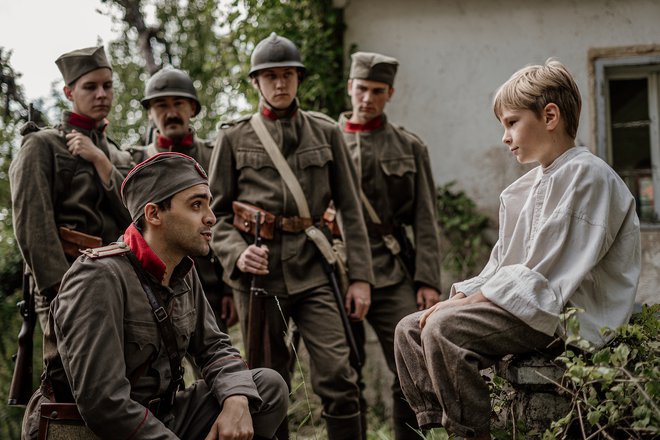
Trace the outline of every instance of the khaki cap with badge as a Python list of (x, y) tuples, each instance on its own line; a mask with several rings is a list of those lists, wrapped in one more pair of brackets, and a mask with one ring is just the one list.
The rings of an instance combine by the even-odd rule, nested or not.
[(394, 81), (399, 63), (395, 58), (372, 52), (356, 52), (351, 55), (352, 59), (351, 67), (349, 75), (349, 79), (361, 79), (381, 82), (393, 86)]
[(157, 154), (142, 162), (133, 168), (124, 180), (121, 187), (121, 194), (123, 202), (130, 214), (133, 222), (143, 215), (144, 207), (149, 203), (158, 203), (182, 191), (199, 184), (208, 184), (208, 177), (202, 167), (192, 158), (184, 154), (175, 152), (166, 152)]
[(67, 86), (71, 86), (78, 78), (96, 69), (105, 68), (113, 70), (107, 58), (103, 46), (98, 47), (91, 47), (75, 50), (61, 55), (55, 62), (59, 69)]

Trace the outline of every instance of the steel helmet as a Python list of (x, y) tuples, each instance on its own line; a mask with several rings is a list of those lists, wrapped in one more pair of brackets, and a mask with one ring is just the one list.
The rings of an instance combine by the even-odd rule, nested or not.
[(191, 99), (196, 102), (196, 108), (193, 116), (197, 115), (201, 109), (201, 105), (198, 99), (192, 80), (188, 74), (178, 69), (164, 69), (154, 74), (148, 81), (145, 88), (145, 95), (141, 102), (144, 107), (148, 109), (150, 100), (160, 97), (170, 96), (183, 97)]
[(292, 41), (273, 32), (271, 35), (257, 44), (251, 56), (251, 67), (249, 73), (251, 77), (260, 70), (277, 67), (296, 67), (303, 76), (307, 69), (301, 61), (300, 51)]

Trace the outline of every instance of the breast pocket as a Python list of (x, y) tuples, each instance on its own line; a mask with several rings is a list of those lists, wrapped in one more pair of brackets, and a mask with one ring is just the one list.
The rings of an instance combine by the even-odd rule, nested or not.
[(132, 371), (145, 363), (148, 359), (153, 359), (155, 354), (159, 349), (161, 343), (160, 336), (156, 323), (152, 321), (138, 321), (126, 319), (124, 323), (125, 356), (127, 367), (127, 371)]
[(385, 158), (380, 161), (381, 168), (385, 174), (385, 175), (389, 176), (402, 177), (409, 173), (413, 174), (416, 173), (416, 166), (415, 161), (413, 156), (403, 156), (405, 157), (393, 158)]
[(196, 315), (196, 309), (192, 309), (182, 315), (172, 317), (172, 321), (177, 335), (179, 347), (183, 350), (187, 349), (188, 344), (195, 327)]
[(56, 172), (56, 178), (61, 190), (67, 190), (70, 188), (73, 177), (76, 172), (78, 162), (76, 158), (68, 154), (57, 153), (55, 154)]
[(237, 169), (252, 168), (257, 170), (268, 167), (274, 169), (274, 165), (265, 150), (260, 150), (254, 149), (252, 150), (240, 150), (236, 152), (236, 165)]
[(380, 166), (384, 176), (385, 183), (390, 200), (395, 201), (399, 201), (393, 206), (399, 206), (400, 209), (408, 210), (404, 205), (412, 204), (415, 198), (415, 186), (416, 164), (413, 156), (403, 156), (401, 157), (381, 159)]
[(299, 168), (304, 169), (312, 167), (316, 167), (321, 168), (333, 160), (332, 150), (330, 145), (321, 145), (302, 150), (297, 153), (297, 159)]

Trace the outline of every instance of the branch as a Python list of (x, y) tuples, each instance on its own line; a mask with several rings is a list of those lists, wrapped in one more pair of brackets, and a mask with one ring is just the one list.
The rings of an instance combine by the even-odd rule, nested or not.
[(164, 44), (164, 40), (158, 36), (162, 30), (160, 26), (147, 26), (141, 8), (141, 0), (114, 0), (115, 3), (124, 9), (124, 15), (123, 20), (130, 27), (135, 29), (138, 33), (137, 44), (144, 60), (147, 72), (151, 75), (159, 70), (160, 66), (155, 62), (154, 51), (151, 42), (152, 39)]

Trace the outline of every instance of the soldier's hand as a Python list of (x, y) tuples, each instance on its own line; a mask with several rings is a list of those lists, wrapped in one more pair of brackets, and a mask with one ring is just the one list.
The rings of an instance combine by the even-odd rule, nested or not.
[(421, 286), (417, 291), (417, 295), (416, 299), (418, 310), (423, 310), (428, 308), (432, 306), (440, 301), (440, 296), (439, 292), (435, 289), (431, 287), (425, 286)]
[(104, 154), (102, 150), (95, 145), (90, 138), (74, 130), (66, 134), (67, 146), (70, 153), (75, 156), (79, 156), (83, 159), (93, 164), (99, 176), (104, 184), (109, 184), (113, 166), (108, 157)]
[(259, 248), (255, 244), (251, 245), (242, 253), (237, 261), (236, 265), (239, 270), (245, 273), (251, 273), (257, 275), (266, 275), (269, 273), (268, 268), (268, 256), (269, 252), (267, 246), (263, 245)]
[(370, 306), (371, 298), (370, 286), (369, 283), (362, 281), (354, 281), (349, 286), (345, 299), (345, 307), (350, 319), (356, 321), (362, 320), (366, 315)]
[(238, 322), (238, 317), (233, 298), (231, 295), (224, 295), (221, 300), (221, 318), (225, 323), (228, 328), (232, 326)]
[(247, 397), (242, 395), (233, 395), (226, 398), (222, 404), (222, 410), (204, 440), (251, 440), (254, 434), (254, 430), (251, 415), (249, 410)]
[(72, 132), (66, 134), (67, 146), (70, 153), (75, 156), (79, 156), (84, 159), (90, 162), (94, 162), (95, 160), (99, 160), (99, 155), (105, 156), (101, 150), (95, 146), (91, 139), (87, 136), (74, 130), (70, 131)]

